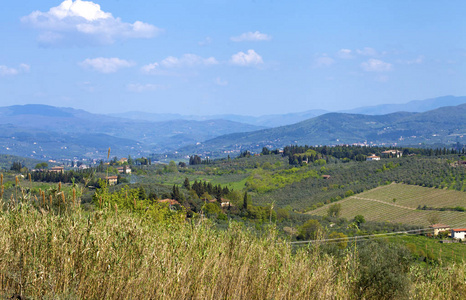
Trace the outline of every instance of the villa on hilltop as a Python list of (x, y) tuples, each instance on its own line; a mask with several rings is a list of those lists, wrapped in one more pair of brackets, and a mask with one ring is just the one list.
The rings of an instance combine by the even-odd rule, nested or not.
[(366, 161), (379, 161), (380, 159), (380, 157), (375, 155), (375, 154), (370, 155), (372, 156), (367, 156)]
[(387, 157), (387, 158), (391, 157), (395, 157), (398, 158), (402, 157), (403, 154), (402, 151), (396, 150), (386, 150), (381, 153), (383, 157)]

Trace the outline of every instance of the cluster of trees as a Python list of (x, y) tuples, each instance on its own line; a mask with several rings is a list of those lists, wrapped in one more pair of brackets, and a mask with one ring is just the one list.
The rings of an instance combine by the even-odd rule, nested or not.
[(21, 172), (21, 170), (23, 167), (21, 163), (22, 162), (13, 162), (11, 168), (10, 166), (10, 170), (18, 172)]
[[(129, 154), (127, 161), (122, 163), (123, 162), (120, 162), (116, 156), (112, 158), (109, 162), (109, 165), (113, 166), (126, 165), (131, 165), (129, 166), (136, 165), (151, 165), (151, 158), (148, 158), (144, 157), (133, 159)], [(101, 164), (103, 164), (103, 161), (101, 161)]]
[(247, 150), (243, 151), (241, 151), (237, 158), (241, 158), (248, 157), (252, 156), (251, 152)]
[[(419, 148), (387, 147), (363, 146), (352, 146), (348, 145), (336, 146), (317, 146), (319, 147), (304, 145), (292, 145), (284, 147), (282, 155), (288, 157), (290, 165), (301, 165), (304, 163), (314, 162), (315, 160), (322, 159), (328, 160), (332, 157), (339, 159), (343, 161), (348, 161), (352, 160), (357, 161), (365, 161), (367, 156), (373, 154), (380, 155), (383, 151), (390, 150), (396, 150), (401, 151), (404, 156), (411, 154), (415, 154), (423, 156), (434, 156), (458, 154), (465, 153), (464, 147), (459, 148), (457, 147), (449, 148), (423, 149)], [(278, 154), (280, 150), (269, 150), (268, 148), (264, 147), (261, 153), (263, 155)], [(244, 156), (247, 151), (241, 154)]]
[(416, 208), (419, 210), (428, 210), (445, 211), (456, 211), (465, 212), (466, 210), (466, 208), (461, 206), (451, 207), (430, 207), (425, 205), (423, 206), (420, 205)]
[(96, 179), (94, 177), (94, 171), (90, 169), (84, 169), (86, 170), (73, 171), (73, 170), (61, 172), (52, 172), (48, 171), (38, 172), (34, 172), (30, 173), (32, 182), (33, 181), (46, 182), (52, 182), (56, 183), (60, 182), (65, 183), (74, 183), (72, 182), (86, 184), (96, 183)]
[(193, 155), (195, 156), (190, 156), (189, 161), (189, 165), (195, 165), (206, 164), (210, 164), (212, 162), (207, 156), (207, 158), (203, 160), (202, 158), (197, 155)]
[(215, 198), (220, 200), (220, 199), (226, 195), (230, 194), (230, 189), (226, 186), (222, 188), (223, 187), (219, 184), (214, 186), (211, 182), (202, 181), (202, 180), (198, 182), (197, 179), (191, 186), (188, 178), (185, 178), (183, 185), (187, 190), (191, 190), (195, 191), (195, 192), (200, 199), (203, 195), (207, 193), (207, 194), (215, 196)]
[(263, 148), (261, 152), (262, 155), (276, 155), (280, 153), (280, 150), (279, 149), (271, 150), (268, 148), (267, 147), (263, 147)]

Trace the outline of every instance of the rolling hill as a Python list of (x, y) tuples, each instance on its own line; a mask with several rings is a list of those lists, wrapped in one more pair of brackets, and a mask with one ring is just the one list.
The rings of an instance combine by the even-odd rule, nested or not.
[(160, 114), (135, 111), (122, 113), (108, 114), (111, 116), (125, 118), (135, 120), (158, 121), (185, 120), (203, 121), (219, 119), (265, 127), (274, 127), (292, 124), (327, 113), (329, 111), (316, 109), (303, 112), (283, 114), (277, 114), (258, 116), (247, 116), (231, 114), (201, 116), (174, 114)]
[[(351, 219), (358, 215), (363, 215), (367, 221), (372, 221), (398, 223), (413, 225), (428, 226), (430, 216), (434, 215), (439, 218), (438, 222), (454, 227), (461, 227), (466, 226), (466, 212), (450, 211), (417, 210), (416, 207), (425, 205), (436, 208), (462, 206), (466, 203), (466, 193), (460, 191), (450, 190), (445, 190), (400, 184), (385, 185), (348, 198), (337, 202), (341, 204), (341, 217)], [(326, 215), (328, 209), (331, 204), (329, 204), (307, 213), (314, 215), (318, 215), (322, 216)]]
[(449, 144), (466, 141), (466, 104), (452, 107), (444, 107), (422, 113), (401, 112), (384, 115), (369, 115), (330, 113), (291, 125), (245, 133), (238, 133), (221, 136), (205, 142), (195, 147), (188, 147), (182, 150), (190, 152), (217, 151), (221, 152), (227, 149), (258, 150), (263, 147), (278, 148), (291, 144), (326, 145), (350, 144), (357, 143), (399, 145), (432, 144), (437, 143)]
[(0, 149), (5, 153), (31, 157), (44, 158), (43, 155), (50, 157), (71, 157), (75, 156), (94, 157), (101, 157), (111, 146), (115, 155), (145, 155), (155, 152), (171, 151), (183, 146), (196, 143), (222, 135), (235, 132), (243, 132), (256, 130), (262, 127), (224, 120), (193, 121), (177, 120), (162, 122), (139, 121), (88, 113), (86, 111), (69, 108), (62, 108), (43, 105), (17, 105), (13, 106), (0, 108), (0, 126), (2, 130), (0, 137)]
[(376, 115), (380, 115), (403, 111), (406, 112), (424, 112), (442, 107), (449, 106), (455, 106), (460, 105), (466, 103), (466, 97), (444, 96), (440, 97), (422, 100), (414, 100), (407, 103), (401, 104), (386, 104), (371, 106), (357, 108), (349, 110), (339, 111), (344, 113), (363, 114)]
[[(276, 127), (294, 124), (305, 120), (323, 115), (330, 112), (322, 109), (313, 109), (308, 111), (282, 114), (273, 114), (258, 116), (247, 116), (231, 114), (213, 115), (198, 116), (194, 115), (168, 114), (152, 113), (136, 111), (121, 113), (108, 114), (111, 116), (125, 118), (135, 120), (144, 120), (154, 122), (158, 122), (176, 120), (182, 120), (203, 121), (215, 119), (220, 119), (266, 127)], [(340, 113), (357, 114), (374, 115), (383, 115), (398, 112), (424, 112), (447, 106), (455, 106), (466, 103), (466, 97), (444, 96), (422, 100), (414, 100), (407, 103), (399, 104), (384, 104), (372, 106), (368, 106), (347, 110), (337, 111)]]

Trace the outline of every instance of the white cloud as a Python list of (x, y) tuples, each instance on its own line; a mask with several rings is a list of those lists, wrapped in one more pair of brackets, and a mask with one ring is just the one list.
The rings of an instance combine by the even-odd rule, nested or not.
[(26, 73), (30, 71), (30, 66), (26, 64), (22, 63), (23, 64), (20, 64), (18, 68), (12, 68), (4, 65), (0, 65), (0, 76), (17, 75), (21, 73)]
[(354, 58), (354, 56), (352, 50), (348, 49), (340, 49), (337, 54), (338, 57), (342, 59), (350, 59)]
[(369, 47), (365, 47), (361, 50), (362, 49), (357, 49), (356, 52), (361, 55), (368, 56), (377, 56), (379, 55), (377, 51), (374, 49)]
[(145, 73), (152, 73), (156, 72), (159, 68), (159, 64), (156, 62), (151, 64), (145, 65), (140, 69)]
[(77, 85), (80, 89), (87, 92), (92, 93), (96, 91), (96, 88), (91, 82), (87, 81), (85, 82), (78, 82)]
[(416, 59), (412, 60), (399, 60), (398, 63), (403, 64), (409, 65), (418, 64), (422, 64), (424, 61), (424, 56), (420, 55), (422, 56), (418, 56)]
[(262, 33), (258, 32), (260, 31), (257, 31), (253, 32), (247, 32), (235, 37), (231, 37), (230, 40), (235, 42), (250, 41), (267, 41), (272, 39), (273, 38), (269, 35)]
[(207, 37), (202, 41), (198, 42), (198, 45), (201, 46), (205, 46), (212, 43), (212, 39), (211, 37)]
[(194, 54), (184, 54), (183, 56), (179, 58), (171, 56), (168, 57), (161, 61), (160, 64), (161, 65), (167, 68), (184, 67), (191, 67), (203, 65), (213, 65), (218, 64), (218, 62), (214, 57), (204, 58)]
[(219, 77), (217, 77), (214, 81), (215, 84), (220, 86), (224, 86), (228, 85), (228, 81), (224, 80), (223, 80)]
[(4, 76), (7, 75), (16, 75), (20, 72), (18, 70), (14, 68), (10, 68), (4, 65), (0, 65), (0, 75)]
[(127, 86), (127, 90), (129, 91), (141, 93), (141, 92), (158, 90), (164, 88), (163, 86), (154, 84), (144, 84), (137, 83), (133, 84), (128, 84)]
[(361, 63), (361, 66), (363, 70), (370, 72), (384, 72), (391, 71), (392, 69), (392, 64), (384, 62), (380, 60), (374, 59), (369, 59), (368, 61)]
[(158, 34), (161, 30), (153, 25), (137, 21), (131, 24), (123, 22), (120, 18), (112, 16), (112, 14), (101, 10), (100, 5), (89, 1), (75, 0), (65, 0), (59, 6), (53, 7), (47, 12), (35, 11), (28, 15), (21, 18), (21, 21), (40, 31), (39, 40), (42, 44), (49, 45), (74, 45), (97, 44), (110, 44), (119, 39), (138, 38), (151, 38)]
[(335, 63), (335, 60), (329, 57), (324, 55), (325, 56), (323, 56), (316, 58), (315, 63), (317, 67), (326, 67), (330, 66)]
[(254, 51), (253, 49), (248, 49), (247, 53), (241, 52), (241, 51), (233, 55), (232, 56), (230, 62), (235, 65), (244, 66), (256, 65), (263, 64), (263, 60), (261, 56)]
[(129, 61), (117, 58), (108, 58), (98, 57), (100, 58), (88, 59), (84, 60), (83, 62), (79, 63), (80, 66), (87, 69), (88, 68), (92, 69), (95, 71), (103, 73), (113, 73), (119, 70), (119, 69), (134, 66), (134, 63)]

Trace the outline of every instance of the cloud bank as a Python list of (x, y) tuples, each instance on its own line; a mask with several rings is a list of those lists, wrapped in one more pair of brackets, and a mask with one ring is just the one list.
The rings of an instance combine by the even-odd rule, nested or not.
[(369, 59), (368, 61), (361, 63), (361, 66), (364, 71), (371, 72), (384, 72), (391, 71), (392, 69), (392, 64), (384, 62), (380, 60), (376, 59)]
[(89, 59), (89, 58), (78, 64), (85, 69), (91, 69), (98, 72), (107, 74), (110, 73), (116, 73), (119, 69), (134, 66), (134, 63), (129, 61), (117, 58), (108, 58), (98, 57), (100, 58)]
[(139, 21), (132, 23), (127, 23), (109, 13), (102, 10), (99, 5), (90, 1), (74, 0), (65, 0), (59, 6), (53, 7), (47, 12), (35, 11), (28, 15), (21, 18), (22, 22), (40, 31), (38, 39), (41, 44), (49, 46), (90, 45), (94, 45), (111, 44), (118, 40), (137, 38), (152, 38), (162, 31), (153, 25)]
[(30, 66), (27, 64), (22, 63), (16, 68), (9, 67), (5, 65), (0, 65), (0, 76), (6, 76), (17, 75), (21, 73), (26, 73), (30, 71)]
[(267, 41), (272, 39), (273, 38), (269, 35), (262, 33), (258, 32), (260, 31), (257, 31), (253, 32), (247, 32), (235, 37), (231, 37), (230, 40), (235, 42), (250, 41)]
[(169, 56), (161, 61), (148, 64), (141, 67), (141, 70), (143, 73), (155, 75), (175, 75), (171, 71), (167, 71), (168, 69), (191, 68), (203, 66), (210, 66), (219, 64), (216, 58), (212, 57), (204, 58), (200, 56), (193, 54), (185, 54), (180, 57)]
[(133, 83), (127, 85), (127, 90), (133, 92), (141, 93), (147, 91), (153, 91), (157, 90), (165, 88), (164, 87), (160, 85), (154, 84), (147, 84)]

